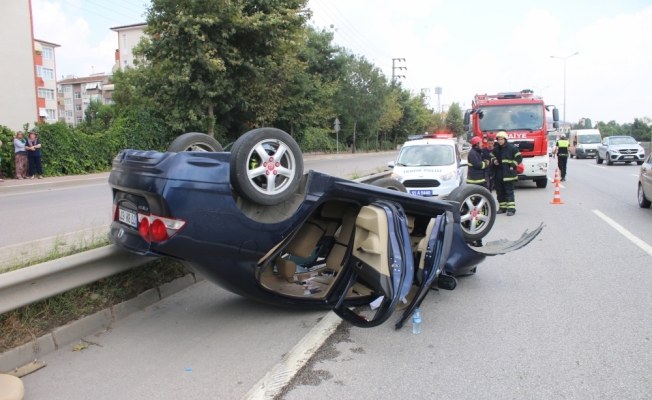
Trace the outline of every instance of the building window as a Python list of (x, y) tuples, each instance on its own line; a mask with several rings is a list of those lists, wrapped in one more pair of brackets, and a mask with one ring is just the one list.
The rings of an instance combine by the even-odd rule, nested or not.
[(76, 117), (76, 123), (78, 124), (82, 122), (82, 117)]
[(46, 109), (47, 115), (48, 113), (47, 120), (51, 121), (55, 121), (56, 119), (56, 110), (52, 109)]
[(128, 61), (126, 60), (123, 61), (124, 67), (127, 67), (128, 65)]
[(72, 99), (70, 98), (65, 98), (64, 100), (64, 104), (67, 105), (71, 105), (72, 103)]
[(43, 59), (53, 59), (53, 49), (49, 47), (42, 47), (42, 55)]
[(58, 93), (62, 93), (63, 92), (63, 88), (62, 85), (58, 84), (60, 85), (57, 85), (57, 87)]
[(68, 117), (72, 117), (73, 115), (72, 111), (70, 110), (66, 110), (65, 112), (65, 116)]
[(39, 98), (43, 98), (47, 100), (54, 100), (54, 90), (41, 88), (38, 88), (38, 96)]
[(76, 104), (75, 107), (75, 111), (82, 111), (82, 107), (81, 104)]
[(66, 93), (71, 93), (72, 91), (72, 86), (68, 85), (63, 87), (63, 92)]
[(127, 35), (125, 34), (122, 35), (123, 39), (123, 49), (126, 49), (127, 45)]
[(42, 68), (42, 73), (41, 77), (45, 80), (54, 80), (54, 70), (49, 68)]
[(74, 97), (76, 99), (81, 99), (81, 92), (75, 92)]

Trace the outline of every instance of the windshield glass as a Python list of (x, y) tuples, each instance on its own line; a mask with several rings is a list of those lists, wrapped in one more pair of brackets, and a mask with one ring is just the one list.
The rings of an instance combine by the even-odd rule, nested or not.
[(633, 139), (635, 138), (629, 137), (612, 137), (609, 142), (609, 143), (613, 145), (630, 144), (637, 144), (636, 140)]
[(455, 157), (453, 147), (446, 145), (425, 145), (423, 146), (412, 146), (404, 147), (399, 155), (397, 162), (399, 165), (408, 166), (441, 166), (450, 165), (455, 163)]
[(593, 134), (591, 135), (578, 135), (578, 143), (583, 144), (593, 144), (600, 143), (600, 135)]
[(483, 118), (479, 120), (481, 131), (494, 131), (503, 130), (507, 131), (514, 130), (540, 130), (543, 126), (543, 106), (540, 104), (530, 104), (526, 105), (516, 105), (490, 106), (482, 107), (483, 114)]

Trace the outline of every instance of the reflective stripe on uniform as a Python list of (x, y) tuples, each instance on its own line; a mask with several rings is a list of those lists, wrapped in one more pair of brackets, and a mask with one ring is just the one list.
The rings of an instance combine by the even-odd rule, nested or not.
[(470, 184), (486, 183), (485, 182), (487, 181), (484, 178), (483, 179), (477, 180), (473, 180), (467, 179), (466, 182)]

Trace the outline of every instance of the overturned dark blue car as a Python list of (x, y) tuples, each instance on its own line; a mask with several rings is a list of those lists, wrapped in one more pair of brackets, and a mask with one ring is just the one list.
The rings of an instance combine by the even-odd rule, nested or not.
[(314, 171), (304, 172), (301, 152), (292, 137), (278, 129), (262, 128), (245, 133), (227, 153), (213, 138), (201, 133), (188, 133), (177, 138), (166, 153), (125, 149), (114, 160), (109, 182), (113, 193), (113, 219), (108, 237), (115, 245), (137, 254), (168, 257), (178, 260), (210, 281), (234, 293), (267, 303), (296, 308), (331, 309), (356, 327), (374, 327), (388, 320), (399, 305), (405, 309), (395, 323), (399, 329), (432, 288), (455, 289), (457, 276), (471, 274), (486, 257), (521, 248), (531, 242), (541, 230), (542, 226), (514, 241), (501, 240), (481, 246), (476, 227), (488, 234), (495, 215), (495, 202), (489, 192), (479, 186), (460, 190), (455, 201), (432, 200), (403, 193), (393, 185), (372, 186), (338, 178)]

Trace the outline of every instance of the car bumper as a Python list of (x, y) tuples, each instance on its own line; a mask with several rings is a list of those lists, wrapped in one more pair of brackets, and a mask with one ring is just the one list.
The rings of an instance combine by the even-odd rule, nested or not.
[(583, 158), (595, 157), (597, 151), (594, 149), (577, 149), (576, 152), (577, 156)]
[(627, 155), (616, 153), (609, 153), (609, 160), (613, 162), (617, 162), (638, 161), (643, 161), (645, 157), (645, 155), (641, 153), (637, 154), (631, 154)]
[(443, 198), (449, 195), (453, 190), (459, 186), (457, 180), (452, 180), (443, 182), (437, 187), (411, 187), (406, 185), (406, 189), (408, 190), (408, 193), (424, 197), (434, 197)]

